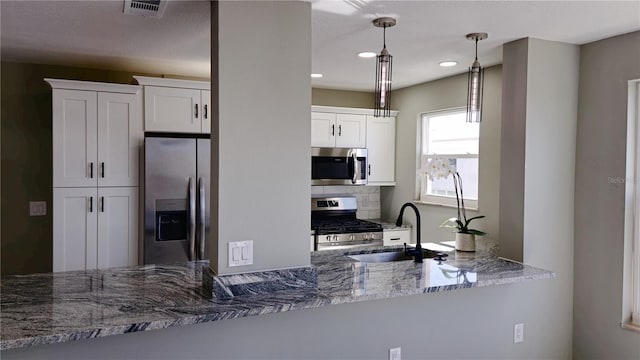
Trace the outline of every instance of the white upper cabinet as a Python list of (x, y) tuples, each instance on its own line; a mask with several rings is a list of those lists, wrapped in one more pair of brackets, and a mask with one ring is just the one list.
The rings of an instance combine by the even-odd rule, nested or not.
[(144, 86), (144, 131), (149, 132), (201, 133), (210, 133), (211, 123), (210, 82), (134, 76), (134, 78), (139, 84)]
[(200, 117), (200, 90), (171, 88), (151, 86), (146, 86), (144, 90), (145, 131), (172, 132), (181, 132), (200, 133), (202, 124)]
[(372, 109), (349, 108), (322, 106), (311, 106), (311, 147), (334, 147), (367, 148), (367, 163), (368, 185), (379, 186), (395, 186), (395, 165), (396, 117), (399, 111), (391, 111), (391, 117), (375, 117)]
[(364, 148), (366, 145), (366, 116), (359, 114), (342, 114), (338, 113), (336, 116), (336, 123), (337, 127), (336, 131), (335, 144), (336, 147), (359, 148)]
[(52, 101), (53, 167), (53, 187), (59, 187), (63, 186), (78, 187), (96, 186), (97, 182), (96, 172), (97, 162), (97, 92), (60, 89), (53, 89)]
[(211, 95), (210, 91), (202, 90), (201, 93), (201, 98), (203, 110), (203, 114), (201, 128), (201, 132), (207, 134), (211, 134)]
[(141, 115), (140, 96), (136, 95), (99, 92), (98, 97), (98, 155), (97, 172), (98, 186), (138, 186), (139, 162), (139, 151), (143, 138)]
[(311, 147), (335, 147), (336, 114), (332, 113), (312, 112), (311, 121)]
[(368, 156), (368, 185), (395, 185), (395, 133), (396, 117), (376, 117), (367, 115), (367, 123), (366, 132)]
[(311, 147), (330, 147), (353, 148), (364, 148), (366, 145), (366, 116), (358, 114), (346, 114), (327, 112), (312, 112), (311, 121)]
[(143, 139), (141, 108), (141, 95), (139, 86), (96, 83), (64, 80), (44, 79), (52, 85), (53, 183), (53, 187), (132, 186), (138, 186), (138, 151)]

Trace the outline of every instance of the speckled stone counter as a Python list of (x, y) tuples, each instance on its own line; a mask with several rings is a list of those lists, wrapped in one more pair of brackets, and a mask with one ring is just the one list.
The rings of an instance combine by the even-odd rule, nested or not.
[[(492, 245), (484, 245), (475, 253), (450, 252), (449, 260), (441, 263), (429, 259), (421, 263), (406, 261), (386, 263), (361, 263), (345, 255), (345, 251), (338, 250), (312, 253), (311, 260), (317, 271), (318, 281), (317, 289), (298, 289), (265, 294), (237, 296), (229, 300), (208, 300), (202, 292), (202, 263), (195, 262), (165, 266), (154, 265), (112, 269), (3, 277), (1, 281), (0, 350), (55, 343), (178, 326), (353, 302), (475, 287), (488, 286), (555, 277), (552, 272), (495, 257)], [(441, 251), (451, 249), (446, 243), (425, 245)], [(369, 251), (397, 249), (388, 247)]]

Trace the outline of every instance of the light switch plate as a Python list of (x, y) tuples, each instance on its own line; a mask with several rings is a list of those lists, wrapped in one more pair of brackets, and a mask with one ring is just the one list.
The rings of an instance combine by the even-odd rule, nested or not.
[(253, 264), (253, 240), (246, 240), (248, 241), (228, 242), (228, 267), (251, 265)]
[(29, 215), (32, 216), (44, 216), (46, 215), (46, 211), (47, 205), (46, 201), (30, 201), (29, 206)]

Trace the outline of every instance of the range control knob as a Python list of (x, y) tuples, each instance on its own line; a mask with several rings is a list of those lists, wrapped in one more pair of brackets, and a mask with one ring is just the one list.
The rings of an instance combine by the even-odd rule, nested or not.
[(331, 240), (331, 236), (329, 235), (327, 235), (326, 238), (329, 243)]
[(352, 234), (349, 235), (349, 240), (352, 241), (355, 239), (355, 236)]
[(333, 241), (336, 242), (338, 241), (338, 236), (336, 235), (333, 236)]

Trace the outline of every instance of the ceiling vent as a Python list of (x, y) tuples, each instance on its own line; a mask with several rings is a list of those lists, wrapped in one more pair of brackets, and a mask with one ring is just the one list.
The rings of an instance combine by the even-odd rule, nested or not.
[(162, 17), (167, 4), (167, 0), (124, 0), (124, 13), (130, 15), (134, 15), (138, 16), (160, 18)]

